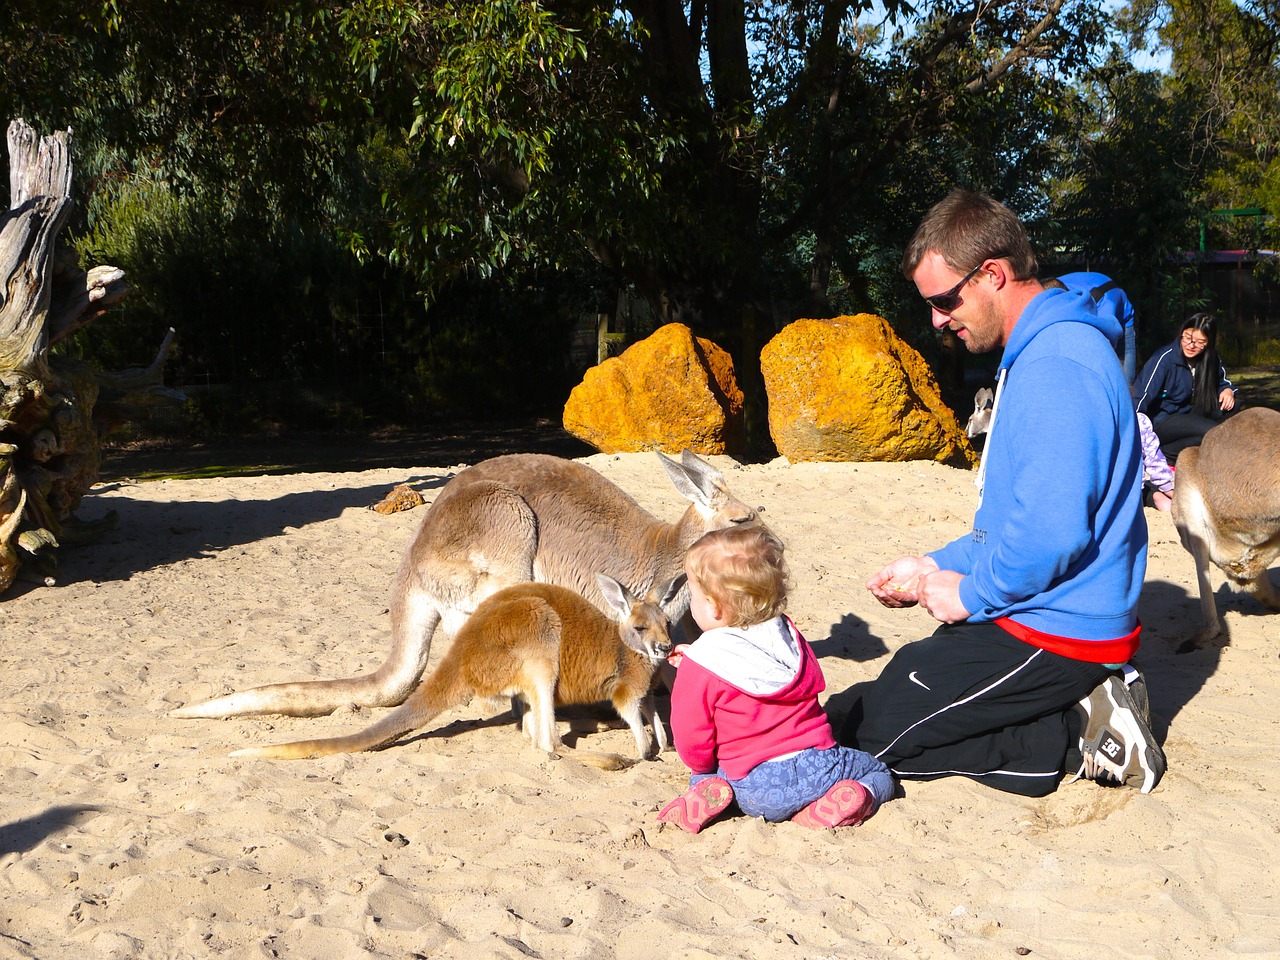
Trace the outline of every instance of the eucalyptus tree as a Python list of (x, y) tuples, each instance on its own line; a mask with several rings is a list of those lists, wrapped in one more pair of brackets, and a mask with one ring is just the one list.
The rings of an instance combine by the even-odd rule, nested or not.
[(1164, 337), (1165, 321), (1180, 306), (1193, 283), (1195, 265), (1184, 257), (1194, 244), (1204, 170), (1196, 161), (1195, 122), (1199, 107), (1198, 99), (1170, 89), (1168, 78), (1153, 70), (1137, 70), (1118, 49), (1104, 66), (1088, 74), (1071, 106), (1070, 142), (1059, 144), (1060, 162), (1048, 192), (1052, 214), (1040, 228), (1040, 238), (1067, 263), (1098, 269), (1120, 282), (1137, 307), (1138, 333), (1145, 339)]
[(108, 365), (132, 364), (151, 352), (170, 325), (178, 330), (171, 368), (185, 378), (213, 379), (296, 378), (316, 367), (300, 353), (329, 353), (334, 301), (358, 265), (333, 240), (333, 225), (358, 195), (357, 151), (369, 113), (352, 93), (349, 63), (320, 6), (219, 1), (191, 5), (160, 0), (14, 0), (0, 24), (0, 53), (7, 65), (6, 83), (0, 86), (0, 109), (42, 128), (72, 129), (77, 160), (76, 203), (67, 231), (86, 260), (120, 263), (137, 288), (126, 313), (60, 348), (85, 353)]
[(101, 151), (102, 186), (146, 177), (224, 210), (338, 238), (354, 255), (407, 272), (428, 295), (463, 277), (511, 278), (541, 271), (587, 271), (635, 290), (662, 320), (683, 319), (724, 342), (746, 368), (772, 326), (799, 313), (872, 308), (896, 318), (897, 252), (922, 210), (957, 181), (992, 189), (1025, 214), (1041, 210), (1054, 139), (1070, 116), (1068, 83), (1093, 57), (1107, 24), (1099, 0), (939, 0), (925, 4), (863, 0), (618, 0), (281, 0), (277, 2), (114, 0), (89, 6), (70, 0), (16, 0), (19, 22), (39, 29), (0, 30), (0, 53), (30, 58), (35, 69), (0, 95), (0, 104), (26, 103), (76, 112), (39, 119), (80, 128)]
[[(1165, 98), (1185, 104), (1185, 129), (1179, 166), (1194, 172), (1193, 197), (1201, 212), (1222, 208), (1260, 208), (1273, 217), (1280, 216), (1280, 6), (1270, 0), (1136, 0), (1127, 7), (1121, 20), (1136, 47), (1154, 41), (1170, 52), (1169, 68), (1163, 79)], [(1231, 220), (1217, 220), (1218, 244), (1236, 247), (1273, 246), (1277, 239), (1276, 228), (1251, 217), (1232, 230)]]
[[(1073, 140), (1061, 148), (1062, 165), (1049, 190), (1054, 216), (1047, 234), (1062, 248), (1118, 277), (1136, 303), (1140, 330), (1149, 345), (1165, 339), (1169, 323), (1204, 304), (1195, 258), (1186, 255), (1199, 246), (1254, 249), (1275, 244), (1268, 218), (1215, 216), (1212, 211), (1249, 209), (1280, 214), (1280, 63), (1280, 24), (1274, 4), (1225, 0), (1136, 0), (1120, 10), (1116, 23), (1129, 42), (1081, 80), (1081, 95), (1071, 103)], [(1135, 69), (1132, 55), (1155, 49), (1169, 55), (1165, 69)]]
[(428, 279), (436, 268), (464, 266), (490, 272), (518, 260), (564, 262), (582, 251), (648, 298), (662, 319), (696, 318), (713, 330), (732, 331), (781, 292), (794, 293), (798, 255), (807, 257), (798, 292), (812, 310), (825, 308), (834, 266), (861, 273), (849, 230), (867, 235), (871, 247), (900, 237), (909, 220), (959, 176), (1007, 185), (1031, 202), (1044, 166), (1034, 162), (1067, 77), (1084, 65), (1102, 36), (1104, 17), (1090, 0), (1011, 0), (977, 5), (945, 2), (917, 8), (903, 2), (679, 2), (640, 0), (616, 3), (495, 1), (486, 4), (409, 2), (353, 4), (341, 25), (355, 66), (365, 75), (388, 137), (369, 148), (383, 179), (384, 219), (358, 240), (421, 268)]

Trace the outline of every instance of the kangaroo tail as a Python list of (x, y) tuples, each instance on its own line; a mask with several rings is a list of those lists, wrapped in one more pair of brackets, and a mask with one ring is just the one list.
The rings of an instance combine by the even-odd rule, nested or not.
[(357, 733), (338, 737), (298, 741), (268, 746), (245, 748), (231, 752), (230, 757), (269, 759), (312, 759), (324, 756), (373, 750), (389, 744), (429, 722), (441, 710), (425, 706), (417, 695), (377, 722)]
[(373, 673), (351, 678), (271, 684), (184, 706), (168, 712), (170, 717), (219, 719), (244, 716), (277, 715), (304, 717), (322, 716), (349, 705), (376, 707), (396, 706), (406, 701), (416, 688), (427, 663), (432, 635), (440, 619), (439, 613), (431, 606), (415, 612), (416, 621), (405, 625), (393, 625), (394, 645), (384, 664)]
[(170, 717), (186, 719), (197, 718), (219, 719), (250, 716), (275, 715), (310, 717), (327, 715), (344, 706), (355, 704), (361, 706), (392, 706), (382, 694), (374, 673), (368, 676), (326, 681), (304, 681), (267, 685), (180, 707), (169, 712)]

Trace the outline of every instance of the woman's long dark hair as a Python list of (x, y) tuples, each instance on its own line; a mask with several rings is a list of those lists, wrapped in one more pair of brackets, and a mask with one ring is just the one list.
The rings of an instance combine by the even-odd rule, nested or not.
[(1216, 347), (1216, 319), (1211, 313), (1197, 313), (1188, 318), (1182, 326), (1179, 337), (1188, 330), (1194, 330), (1206, 336), (1207, 344), (1194, 365), (1192, 400), (1196, 411), (1205, 416), (1217, 419), (1222, 415), (1218, 394), (1219, 376), (1222, 366)]

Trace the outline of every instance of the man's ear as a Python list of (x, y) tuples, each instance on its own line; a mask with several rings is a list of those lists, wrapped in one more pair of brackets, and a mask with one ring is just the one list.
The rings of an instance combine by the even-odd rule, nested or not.
[(984, 263), (983, 270), (991, 277), (991, 281), (997, 291), (1013, 280), (1013, 275), (1006, 260), (993, 258)]

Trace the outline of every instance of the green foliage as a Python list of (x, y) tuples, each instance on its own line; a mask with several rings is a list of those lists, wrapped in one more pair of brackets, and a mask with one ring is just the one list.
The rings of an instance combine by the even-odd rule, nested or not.
[(617, 28), (610, 19), (592, 13), (572, 26), (540, 4), (513, 1), (488, 3), (356, 3), (345, 11), (339, 26), (357, 77), (365, 78), (365, 93), (375, 104), (383, 123), (361, 150), (379, 214), (354, 228), (361, 252), (376, 253), (413, 271), (426, 290), (439, 289), (461, 274), (487, 278), (499, 270), (537, 264), (565, 267), (584, 258), (582, 241), (562, 219), (567, 204), (582, 199), (582, 163), (597, 166), (597, 187), (637, 180), (634, 149), (653, 150), (656, 146), (635, 127), (619, 123), (605, 145), (597, 135), (609, 120), (587, 96), (598, 66), (587, 57), (586, 34), (604, 46)]
[[(586, 310), (578, 288), (567, 276), (548, 279), (526, 277), (527, 283), (513, 289), (485, 283), (460, 283), (440, 293), (427, 312), (425, 328), (410, 343), (404, 359), (413, 364), (404, 399), (410, 410), (420, 416), (483, 412), (488, 415), (522, 415), (545, 412), (557, 414), (580, 373), (570, 367), (570, 346), (574, 325)], [(513, 325), (522, 331), (520, 338), (509, 335)]]
[(1062, 158), (1050, 192), (1053, 214), (1037, 231), (1044, 248), (1058, 251), (1058, 260), (1066, 266), (1092, 265), (1121, 282), (1135, 305), (1144, 349), (1167, 338), (1168, 318), (1181, 315), (1187, 289), (1193, 288), (1195, 265), (1183, 259), (1191, 245), (1199, 212), (1193, 192), (1195, 168), (1186, 162), (1192, 147), (1191, 127), (1196, 108), (1194, 100), (1171, 90), (1160, 74), (1137, 71), (1115, 51), (1110, 59), (1083, 79), (1080, 98), (1068, 105), (1074, 115), (1064, 134), (1075, 142), (1060, 144)]
[(92, 357), (108, 367), (124, 365), (149, 346), (152, 353), (169, 325), (180, 331), (171, 371), (184, 383), (307, 377), (335, 372), (333, 362), (313, 347), (318, 336), (348, 334), (329, 308), (353, 299), (353, 261), (322, 238), (291, 230), (240, 207), (224, 208), (207, 197), (183, 197), (163, 183), (145, 182), (124, 185), (96, 197), (90, 229), (76, 241), (83, 260), (116, 264), (125, 269), (137, 292), (127, 301), (126, 322), (101, 341), (88, 329)]
[[(901, 250), (923, 211), (956, 183), (991, 191), (1029, 220), (1042, 250), (1108, 266), (1153, 319), (1186, 305), (1190, 279), (1168, 265), (1194, 238), (1203, 209), (1249, 206), (1280, 212), (1273, 10), (1267, 5), (1216, 0), (1141, 0), (1123, 13), (1136, 39), (1159, 17), (1176, 66), (1169, 78), (1134, 70), (1108, 43), (1109, 18), (1098, 0), (900, 3), (794, 1), (693, 4), (575, 0), (362, 0), (179, 4), (174, 0), (16, 0), (0, 34), (0, 57), (23, 66), (0, 91), (0, 109), (46, 127), (73, 125), (82, 200), (78, 247), (87, 258), (123, 265), (138, 291), (119, 318), (92, 326), (75, 348), (111, 367), (145, 363), (169, 324), (179, 328), (173, 382), (326, 384), (287, 416), (423, 415), (445, 409), (557, 412), (570, 379), (561, 362), (572, 323), (624, 289), (648, 302), (657, 323), (679, 318), (736, 352), (744, 380), (770, 331), (800, 314), (877, 311), (928, 353), (937, 342), (914, 290), (899, 273)], [(237, 390), (245, 418), (272, 419), (286, 402)], [(1214, 243), (1246, 224), (1208, 226)], [(1249, 243), (1276, 245), (1268, 221)]]
[(1252, 366), (1271, 365), (1280, 365), (1280, 338), (1271, 337), (1254, 343), (1252, 354), (1248, 359), (1248, 364)]
[[(1136, 302), (1145, 347), (1166, 338), (1171, 323), (1197, 309), (1226, 310), (1201, 290), (1197, 263), (1184, 257), (1185, 251), (1275, 248), (1274, 221), (1261, 217), (1238, 217), (1220, 211), (1254, 207), (1277, 212), (1266, 185), (1280, 142), (1280, 75), (1277, 71), (1280, 35), (1274, 7), (1230, 0), (1136, 0), (1121, 12), (1119, 22), (1134, 49), (1148, 48), (1154, 39), (1172, 52), (1169, 73), (1138, 73), (1120, 53), (1086, 78), (1080, 125), (1085, 135), (1083, 148), (1065, 164), (1054, 194), (1055, 207), (1064, 215), (1056, 237), (1089, 261), (1102, 264), (1121, 280)], [(1276, 267), (1263, 257), (1254, 268), (1260, 277)]]
[[(661, 319), (692, 319), (710, 334), (734, 338), (746, 310), (768, 314), (780, 300), (808, 299), (824, 310), (833, 269), (862, 291), (901, 286), (864, 276), (860, 264), (884, 261), (874, 250), (895, 246), (930, 198), (916, 180), (903, 190), (894, 179), (927, 166), (939, 190), (959, 180), (1031, 194), (1047, 159), (1042, 130), (1058, 123), (1049, 105), (1063, 88), (1058, 74), (1077, 68), (1100, 35), (1101, 20), (1093, 3), (1073, 2), (1068, 16), (1040, 24), (1041, 8), (1019, 2), (973, 8), (940, 4), (918, 15), (906, 4), (886, 8), (900, 29), (894, 44), (857, 20), (868, 8), (856, 3), (724, 4), (704, 20), (699, 6), (676, 10), (649, 3), (627, 3), (620, 17), (611, 5), (505, 2), (488, 4), (363, 3), (351, 6), (341, 24), (353, 60), (389, 131), (364, 148), (385, 216), (358, 231), (358, 247), (416, 267), (428, 288), (445, 283), (461, 269), (479, 277), (526, 262), (564, 268), (590, 257), (653, 303)], [(865, 250), (843, 254), (847, 227), (884, 212), (891, 220)]]
[(1273, 366), (1280, 365), (1280, 338), (1272, 336), (1249, 341), (1242, 341), (1235, 338), (1226, 338), (1220, 341), (1220, 354), (1224, 363), (1233, 371), (1244, 368)]

